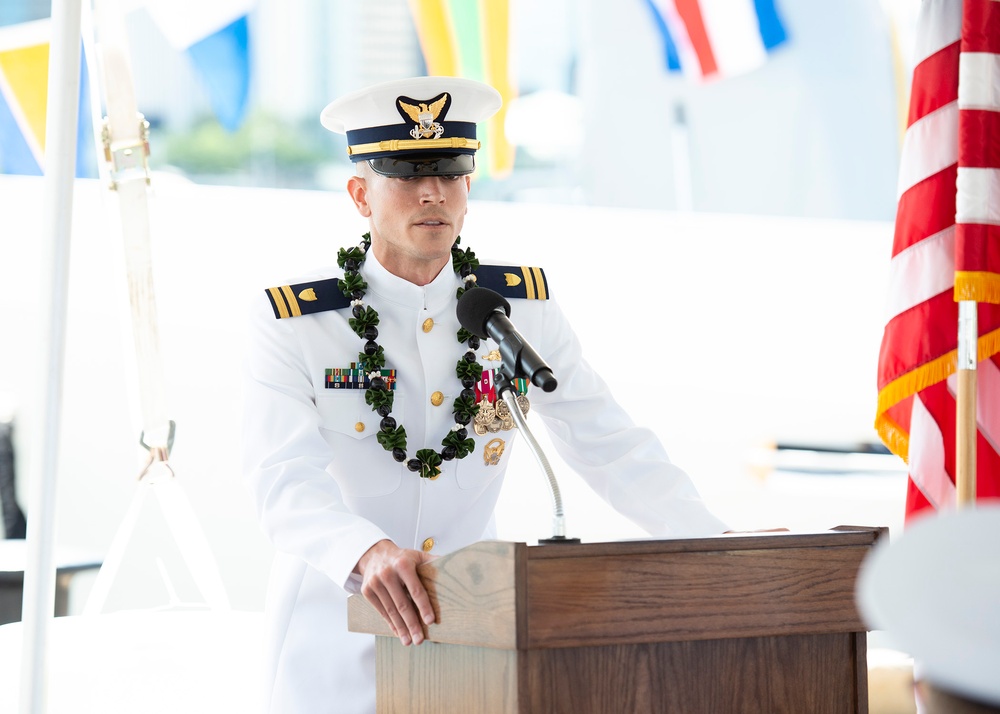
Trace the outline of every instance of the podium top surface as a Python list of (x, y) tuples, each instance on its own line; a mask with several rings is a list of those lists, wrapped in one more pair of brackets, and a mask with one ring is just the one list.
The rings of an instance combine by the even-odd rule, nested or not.
[(597, 555), (632, 555), (644, 553), (668, 553), (752, 550), (761, 548), (772, 549), (858, 545), (869, 546), (887, 532), (887, 528), (863, 526), (839, 526), (833, 529), (809, 532), (799, 531), (770, 531), (730, 533), (698, 538), (682, 538), (668, 539), (642, 538), (617, 541), (568, 544), (549, 544), (527, 545), (529, 559), (541, 559), (575, 557), (591, 557)]
[[(482, 541), (419, 567), (439, 620), (427, 629), (427, 638), (432, 641), (510, 649), (523, 649), (861, 631), (865, 629), (854, 602), (854, 585), (861, 561), (887, 529), (867, 527), (844, 527), (815, 533), (774, 532), (725, 535), (703, 538), (530, 546), (500, 541)], [(349, 629), (392, 637), (389, 627), (364, 599), (356, 595), (349, 600)]]

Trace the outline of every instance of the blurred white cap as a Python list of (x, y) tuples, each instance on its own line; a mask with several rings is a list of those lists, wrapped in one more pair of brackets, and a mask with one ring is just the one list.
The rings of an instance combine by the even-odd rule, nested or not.
[(1000, 519), (1000, 502), (980, 503), (976, 506), (929, 516), (915, 522), (897, 540), (877, 546), (861, 566), (857, 588), (857, 600), (862, 616), (871, 629), (883, 631), (894, 646), (912, 656), (920, 668), (921, 678), (944, 690), (985, 703), (1000, 704)]

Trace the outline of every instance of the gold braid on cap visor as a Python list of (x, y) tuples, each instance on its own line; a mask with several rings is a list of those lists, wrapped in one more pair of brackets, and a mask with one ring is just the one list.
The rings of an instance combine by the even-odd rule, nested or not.
[(482, 142), (478, 140), (461, 137), (450, 137), (452, 138), (429, 139), (395, 139), (356, 145), (347, 147), (348, 156), (379, 152), (391, 152), (430, 149), (467, 149), (478, 150)]

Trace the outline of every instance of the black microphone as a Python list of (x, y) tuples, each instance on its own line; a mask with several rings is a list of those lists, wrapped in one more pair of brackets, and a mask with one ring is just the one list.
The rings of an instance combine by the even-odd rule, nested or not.
[(527, 378), (544, 392), (552, 392), (557, 386), (557, 381), (548, 365), (523, 338), (509, 319), (511, 308), (507, 300), (498, 293), (487, 288), (477, 287), (466, 290), (458, 300), (456, 312), (459, 321), (463, 328), (482, 338), (491, 338), (499, 344), (502, 360), (501, 370), (511, 382), (516, 378)]

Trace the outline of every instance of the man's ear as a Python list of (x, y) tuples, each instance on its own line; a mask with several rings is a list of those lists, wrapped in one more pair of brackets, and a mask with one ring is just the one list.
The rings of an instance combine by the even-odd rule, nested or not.
[(347, 190), (358, 211), (363, 217), (371, 217), (371, 210), (367, 200), (367, 184), (364, 178), (357, 176), (352, 176), (347, 183)]

